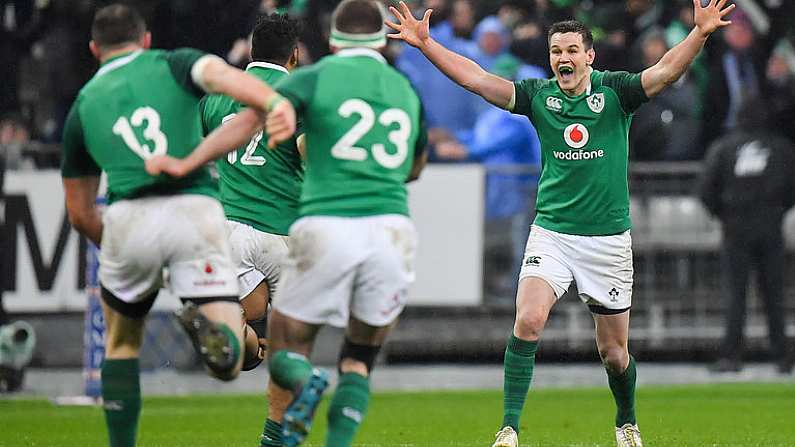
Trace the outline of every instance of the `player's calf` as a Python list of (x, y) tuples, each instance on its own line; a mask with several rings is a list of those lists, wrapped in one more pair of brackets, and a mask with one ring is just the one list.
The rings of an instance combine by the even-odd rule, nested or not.
[(244, 329), (244, 358), (242, 367), (242, 371), (249, 371), (254, 369), (260, 365), (266, 356), (267, 345), (266, 338), (267, 319), (263, 318), (258, 320), (251, 320), (244, 322), (243, 331)]
[(260, 439), (260, 447), (281, 447), (283, 444), (283, 420), (285, 411), (291, 402), (293, 398), (292, 392), (282, 388), (275, 384), (273, 380), (269, 380), (267, 396), (268, 404), (268, 417), (263, 428), (263, 432)]
[(244, 359), (242, 369), (244, 371), (249, 371), (258, 367), (265, 358), (267, 346), (266, 340), (267, 336), (267, 313), (270, 294), (268, 280), (263, 280), (247, 295), (240, 302), (243, 312), (244, 342)]
[(326, 445), (332, 447), (341, 447), (350, 446), (359, 427), (363, 420), (368, 408), (370, 395), (369, 384), (369, 376), (373, 369), (376, 358), (381, 347), (357, 344), (346, 338), (340, 353), (339, 368), (340, 375), (337, 387), (329, 405), (328, 414), (328, 428)]

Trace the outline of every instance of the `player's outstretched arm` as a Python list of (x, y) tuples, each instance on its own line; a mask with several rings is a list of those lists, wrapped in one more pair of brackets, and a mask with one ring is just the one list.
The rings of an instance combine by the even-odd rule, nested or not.
[(512, 104), (515, 92), (513, 83), (493, 74), (489, 73), (473, 61), (447, 49), (432, 38), (429, 31), (429, 20), (433, 10), (427, 10), (421, 20), (416, 20), (405, 2), (401, 1), (399, 5), (400, 9), (393, 7), (388, 8), (397, 19), (398, 23), (388, 21), (384, 23), (398, 33), (388, 34), (389, 38), (401, 40), (419, 49), (436, 67), (452, 80), (466, 89), (482, 97), (491, 103), (504, 109), (512, 109)]
[(641, 80), (645, 93), (650, 97), (657, 95), (669, 85), (677, 81), (688, 68), (701, 50), (710, 34), (720, 28), (730, 25), (731, 21), (723, 20), (735, 7), (734, 3), (726, 6), (729, 0), (710, 0), (708, 6), (701, 7), (701, 0), (693, 0), (695, 25), (693, 29), (685, 39), (666, 53), (658, 63), (642, 72)]
[(100, 177), (96, 176), (87, 176), (83, 177), (63, 178), (65, 197), (67, 212), (71, 225), (80, 233), (84, 235), (98, 247), (100, 246), (103, 227), (101, 217), (96, 205), (96, 199), (100, 181)]
[(207, 163), (216, 159), (237, 148), (246, 144), (254, 133), (261, 129), (264, 122), (264, 116), (253, 109), (249, 108), (238, 113), (235, 117), (213, 131), (184, 159), (180, 159), (165, 155), (152, 157), (146, 161), (146, 169), (149, 174), (154, 176), (164, 174), (179, 178), (187, 175)]

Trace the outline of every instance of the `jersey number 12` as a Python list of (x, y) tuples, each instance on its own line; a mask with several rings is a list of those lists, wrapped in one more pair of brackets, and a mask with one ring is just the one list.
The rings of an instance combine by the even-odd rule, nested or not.
[[(246, 148), (246, 149), (243, 155), (240, 159), (241, 164), (249, 166), (262, 166), (266, 164), (266, 158), (262, 156), (255, 156), (254, 153), (264, 134), (262, 130), (261, 130), (254, 134)], [(227, 160), (230, 164), (234, 164), (237, 160), (238, 156), (238, 151), (235, 149), (227, 154)], [(222, 125), (234, 118), (237, 115), (233, 113), (226, 116), (222, 119)]]

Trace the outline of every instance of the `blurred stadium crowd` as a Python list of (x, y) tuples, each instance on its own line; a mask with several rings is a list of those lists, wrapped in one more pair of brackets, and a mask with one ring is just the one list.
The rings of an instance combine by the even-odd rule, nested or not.
[[(707, 49), (684, 78), (637, 113), (630, 136), (632, 159), (648, 161), (701, 160), (711, 142), (735, 126), (740, 103), (747, 95), (762, 96), (790, 139), (795, 139), (795, 126), (784, 126), (784, 121), (795, 114), (795, 3), (781, 0), (740, 0), (732, 19), (735, 24), (709, 43)], [(672, 46), (685, 37), (692, 26), (692, 0), (412, 0), (411, 5), (418, 11), (433, 7), (432, 34), (446, 46), (477, 61), (488, 70), (509, 78), (549, 76), (546, 29), (552, 22), (574, 17), (592, 26), (596, 42), (596, 69), (639, 71), (655, 63)], [(66, 112), (80, 88), (97, 67), (87, 48), (92, 11), (107, 2), (92, 0), (0, 0), (0, 144), (7, 146), (8, 167), (47, 165), (57, 160), (32, 153), (28, 161), (17, 145), (29, 142), (58, 143)], [(416, 51), (396, 43), (389, 48), (389, 61), (409, 77), (423, 98), (431, 131), (433, 161), (465, 161), (489, 164), (533, 164), (538, 162), (538, 145), (532, 127), (525, 120), (513, 119), (450, 82)], [(248, 56), (247, 38), (258, 12), (285, 11), (305, 18), (302, 63), (308, 64), (327, 54), (328, 20), (337, 0), (206, 0), (199, 2), (183, 0), (136, 0), (134, 5), (143, 11), (154, 37), (153, 46), (167, 49), (188, 46), (215, 53), (238, 65), (245, 66)]]

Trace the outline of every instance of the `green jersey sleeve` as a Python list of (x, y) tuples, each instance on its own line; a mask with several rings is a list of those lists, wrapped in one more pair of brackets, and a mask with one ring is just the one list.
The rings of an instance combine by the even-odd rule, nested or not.
[(512, 113), (531, 117), (531, 106), (533, 96), (542, 88), (547, 85), (549, 81), (545, 79), (526, 79), (514, 82), (515, 94), (515, 104)]
[(619, 72), (605, 72), (602, 81), (603, 85), (615, 91), (619, 99), (621, 105), (625, 113), (629, 115), (635, 112), (638, 107), (649, 100), (642, 86), (640, 73), (632, 73), (621, 71)]
[(196, 62), (207, 54), (198, 50), (190, 48), (183, 48), (172, 51), (166, 53), (166, 59), (172, 74), (179, 85), (187, 91), (197, 97), (201, 97), (205, 95), (204, 90), (199, 86), (195, 84), (191, 75), (191, 70)]
[(85, 145), (82, 125), (80, 119), (78, 107), (78, 102), (74, 103), (67, 117), (63, 133), (62, 156), (61, 172), (64, 178), (69, 178), (99, 176), (102, 170), (88, 152)]
[(313, 66), (297, 70), (290, 75), (283, 78), (275, 85), (276, 91), (290, 101), (298, 114), (302, 113), (313, 97), (315, 92), (318, 76), (318, 71)]

